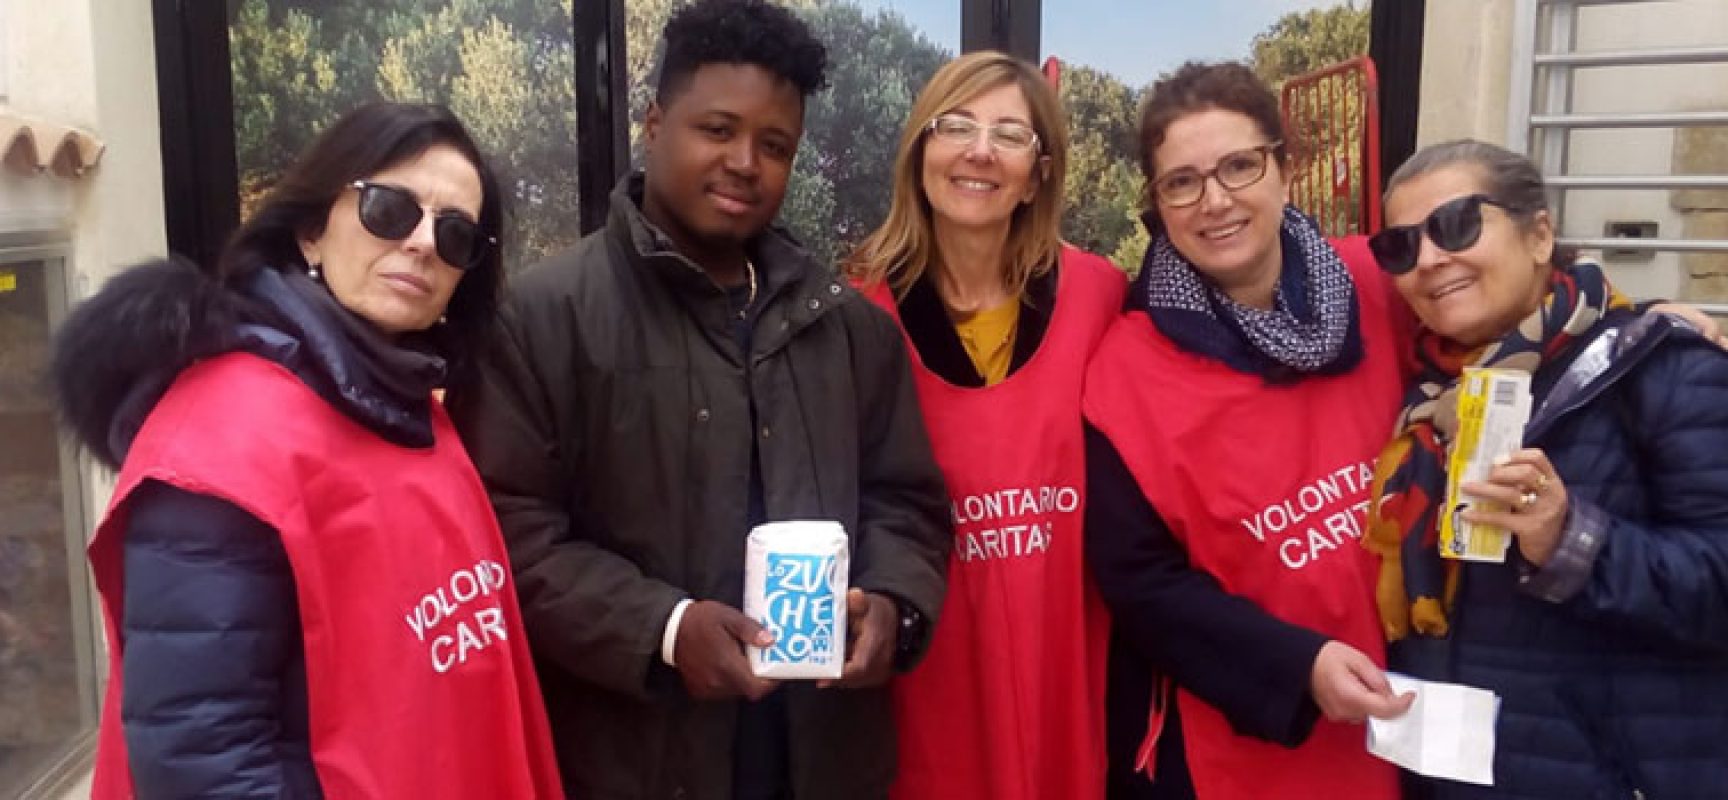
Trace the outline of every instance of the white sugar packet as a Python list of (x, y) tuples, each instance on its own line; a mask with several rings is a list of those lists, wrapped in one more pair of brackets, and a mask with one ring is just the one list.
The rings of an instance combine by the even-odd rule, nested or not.
[(844, 527), (834, 521), (782, 521), (756, 526), (747, 537), (743, 612), (769, 630), (776, 639), (769, 648), (748, 647), (753, 673), (758, 677), (782, 679), (839, 678), (843, 672), (847, 630), (846, 604), (849, 570), (849, 552)]
[(1419, 774), (1487, 786), (1493, 785), (1493, 765), (1495, 746), (1495, 727), (1501, 699), (1492, 691), (1456, 684), (1425, 681), (1389, 672), (1387, 676), (1395, 695), (1416, 692), (1415, 702), (1407, 713), (1395, 719), (1369, 719), (1366, 746), (1370, 753)]

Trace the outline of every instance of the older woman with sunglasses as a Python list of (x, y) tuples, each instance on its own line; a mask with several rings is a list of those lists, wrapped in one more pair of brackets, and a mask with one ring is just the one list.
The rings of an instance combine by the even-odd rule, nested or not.
[[(1372, 239), (1373, 253), (1422, 322), (1414, 351), (1421, 370), (1410, 385), (1396, 438), (1380, 458), (1370, 539), (1383, 561), (1379, 599), (1393, 665), (1406, 672), (1493, 690), (1500, 698), (1492, 787), (1438, 781), (1424, 785), (1420, 796), (1439, 798), (1719, 798), (1728, 784), (1728, 468), (1728, 357), (1673, 317), (1635, 313), (1597, 267), (1560, 249), (1542, 178), (1528, 159), (1493, 145), (1461, 140), (1431, 147), (1406, 162), (1389, 181), (1386, 228)], [(1463, 511), (1465, 521), (1501, 526), (1514, 541), (1502, 561), (1482, 564), (1441, 558), (1437, 530), (1461, 372), (1468, 367), (1500, 368), (1531, 375), (1534, 410), (1520, 449), (1462, 491), (1496, 506)]]
[(1104, 793), (1103, 696), (1106, 616), (1085, 576), (1081, 532), (1084, 509), (1084, 460), (1080, 403), (1084, 365), (1121, 303), (1125, 280), (1108, 261), (1061, 244), (1059, 233), (1068, 137), (1057, 95), (1035, 68), (1000, 52), (968, 53), (939, 69), (917, 99), (901, 138), (890, 215), (851, 261), (851, 272), (873, 300), (895, 316), (910, 343), (921, 409), (952, 501), (956, 537), (948, 571), (949, 590), (924, 663), (895, 683), (900, 769), (891, 794), (900, 800), (1098, 798)]
[(62, 407), (86, 448), (120, 473), (113, 499), (88, 552), (112, 643), (93, 794), (96, 798), (265, 797), (561, 798), (550, 738), (498, 530), (485, 491), (433, 392), (468, 371), (475, 345), (492, 324), (504, 274), (498, 245), (503, 200), (491, 171), (463, 126), (441, 107), (377, 103), (343, 116), (309, 147), (225, 248), (217, 276), (175, 260), (129, 269), (75, 311), (58, 336), (53, 366)]

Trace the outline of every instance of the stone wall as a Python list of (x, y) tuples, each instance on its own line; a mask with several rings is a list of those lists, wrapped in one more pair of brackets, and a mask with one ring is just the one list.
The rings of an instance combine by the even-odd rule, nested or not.
[[(1673, 161), (1673, 174), (1728, 175), (1728, 127), (1683, 129), (1676, 134)], [(1685, 190), (1672, 192), (1672, 208), (1681, 215), (1683, 235), (1687, 238), (1728, 241), (1728, 189), (1711, 190)], [(1696, 302), (1728, 303), (1728, 252), (1684, 254), (1681, 258), (1684, 281), (1682, 297)]]

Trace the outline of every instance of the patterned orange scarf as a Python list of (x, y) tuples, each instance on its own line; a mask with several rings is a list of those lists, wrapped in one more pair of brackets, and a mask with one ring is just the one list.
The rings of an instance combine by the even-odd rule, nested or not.
[(1385, 446), (1376, 463), (1365, 545), (1382, 559), (1376, 598), (1387, 641), (1396, 642), (1414, 630), (1420, 636), (1445, 637), (1449, 630), (1448, 618), (1456, 592), (1459, 562), (1439, 556), (1437, 511), (1444, 498), (1448, 449), (1457, 429), (1456, 406), (1459, 377), (1466, 366), (1514, 369), (1534, 373), (1542, 363), (1559, 357), (1610, 310), (1631, 307), (1629, 300), (1612, 288), (1599, 266), (1586, 262), (1551, 270), (1549, 292), (1539, 307), (1500, 340), (1474, 349), (1463, 347), (1424, 328), (1417, 334), (1415, 355), (1421, 369), (1397, 423), (1397, 435)]

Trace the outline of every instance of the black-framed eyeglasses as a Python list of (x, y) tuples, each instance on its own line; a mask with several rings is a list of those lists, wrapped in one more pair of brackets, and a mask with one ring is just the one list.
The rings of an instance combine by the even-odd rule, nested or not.
[(1404, 275), (1415, 266), (1420, 252), (1423, 235), (1444, 251), (1455, 253), (1471, 248), (1479, 239), (1483, 228), (1482, 205), (1492, 205), (1514, 213), (1517, 209), (1483, 194), (1471, 194), (1442, 203), (1419, 223), (1386, 228), (1369, 237), (1369, 246), (1382, 270), (1393, 275)]
[(1218, 159), (1211, 170), (1202, 171), (1187, 167), (1171, 171), (1152, 181), (1152, 191), (1158, 201), (1169, 207), (1178, 208), (1194, 205), (1204, 197), (1209, 179), (1215, 179), (1225, 190), (1234, 191), (1246, 188), (1260, 181), (1266, 175), (1270, 152), (1281, 145), (1282, 141), (1273, 141), (1264, 144), (1227, 153)]
[[(416, 196), (405, 188), (357, 179), (348, 186), (359, 191), (358, 216), (363, 227), (373, 235), (386, 240), (399, 241), (411, 235), (423, 218), (425, 210)], [(458, 211), (446, 210), (434, 213), (433, 227), (435, 251), (440, 258), (451, 266), (464, 271), (475, 267), (488, 248), (497, 244), (496, 238), (482, 233), (479, 223)]]
[(969, 117), (956, 114), (945, 114), (932, 119), (926, 127), (935, 137), (951, 144), (967, 146), (976, 141), (981, 131), (985, 133), (992, 148), (1000, 152), (1026, 152), (1038, 149), (1040, 139), (1036, 132), (1025, 124), (1014, 122), (999, 122), (987, 125)]

